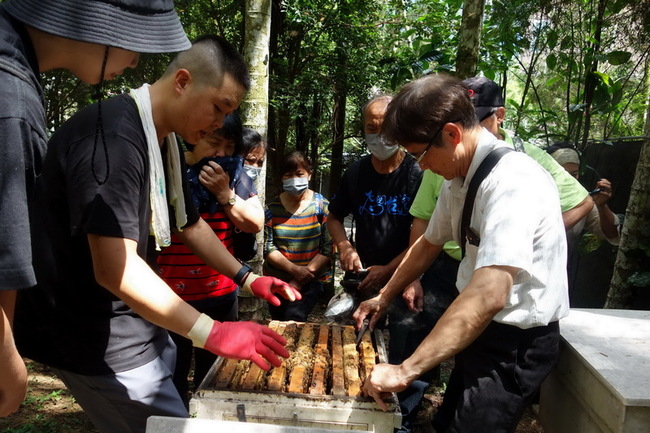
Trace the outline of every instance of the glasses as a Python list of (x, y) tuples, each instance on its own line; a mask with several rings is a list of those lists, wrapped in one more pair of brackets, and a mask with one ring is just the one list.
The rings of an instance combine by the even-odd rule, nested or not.
[(437, 131), (429, 142), (421, 154), (415, 154), (408, 152), (407, 153), (413, 157), (417, 161), (415, 162), (419, 164), (426, 155), (428, 151), (436, 140), (442, 131), (442, 128), (443, 130), (445, 124), (450, 123), (455, 123), (459, 121), (460, 120), (454, 120), (456, 121), (449, 122), (445, 122)]

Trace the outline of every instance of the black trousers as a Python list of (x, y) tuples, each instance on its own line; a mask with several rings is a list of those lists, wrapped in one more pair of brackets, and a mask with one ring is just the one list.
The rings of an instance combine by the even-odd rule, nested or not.
[(302, 296), (302, 300), (291, 302), (280, 297), (281, 305), (276, 307), (268, 303), (270, 313), (273, 320), (288, 321), (292, 320), (300, 322), (305, 322), (311, 312), (317, 304), (323, 298), (325, 289), (325, 283), (318, 281), (311, 281), (303, 286), (300, 291)]
[[(414, 313), (409, 311), (403, 298), (399, 296), (392, 301), (389, 312), (389, 329), (390, 333), (388, 363), (399, 364), (409, 357), (429, 334), (439, 319), (458, 294), (455, 283), (460, 262), (452, 258), (442, 251), (438, 258), (421, 277), (421, 282), (424, 292), (424, 307), (422, 312)], [(402, 425), (397, 433), (410, 433), (417, 420), (417, 408), (427, 388), (435, 377), (438, 370), (434, 368), (417, 379), (406, 389), (398, 394), (398, 398), (402, 415)]]
[(558, 321), (545, 326), (523, 329), (493, 321), (482, 334), (470, 346), (455, 356), (455, 365), (441, 405), (433, 421), (433, 425), (438, 433), (509, 433), (514, 432), (523, 413), (544, 380), (557, 363), (560, 333)]

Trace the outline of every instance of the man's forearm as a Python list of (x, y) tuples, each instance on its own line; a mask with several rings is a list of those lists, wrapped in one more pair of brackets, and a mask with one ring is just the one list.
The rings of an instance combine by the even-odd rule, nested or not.
[(599, 216), (599, 223), (602, 231), (605, 236), (609, 239), (618, 239), (619, 235), (618, 229), (615, 223), (616, 221), (616, 217), (614, 213), (610, 210), (606, 203), (601, 206), (598, 206), (597, 208)]
[(97, 282), (123, 301), (141, 317), (161, 327), (181, 335), (186, 336), (189, 331), (201, 314), (180, 298), (148, 265), (137, 253), (137, 243), (131, 240), (93, 235), (88, 236), (93, 263), (95, 277)]
[(342, 222), (336, 217), (332, 214), (328, 215), (327, 228), (333, 241), (340, 249), (341, 247), (340, 243), (349, 242), (345, 229)]
[(233, 256), (229, 252), (218, 238), (214, 232), (203, 219), (199, 219), (199, 221), (193, 225), (185, 228), (182, 232), (176, 234), (191, 251), (207, 265), (230, 278), (235, 276), (242, 266), (240, 262)]
[(588, 195), (583, 201), (573, 208), (566, 211), (562, 213), (563, 222), (566, 230), (570, 229), (589, 213), (593, 205), (593, 199)]
[(428, 220), (423, 219), (414, 217), (413, 220), (410, 232), (409, 245), (413, 245), (425, 232), (428, 225)]
[(434, 328), (412, 355), (401, 365), (410, 383), (422, 374), (459, 352), (473, 342), (485, 329), (493, 319), (496, 314), (504, 308), (517, 269), (497, 266), (482, 268), (475, 272), (469, 284), (452, 303), (437, 323)]

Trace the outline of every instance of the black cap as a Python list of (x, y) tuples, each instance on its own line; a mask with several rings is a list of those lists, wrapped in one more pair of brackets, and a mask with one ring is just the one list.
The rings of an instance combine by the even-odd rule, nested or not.
[(501, 107), (505, 105), (501, 92), (501, 87), (493, 81), (484, 77), (474, 77), (464, 80), (463, 82), (470, 90), (470, 96), (477, 116), (480, 122), (490, 115), (495, 107)]

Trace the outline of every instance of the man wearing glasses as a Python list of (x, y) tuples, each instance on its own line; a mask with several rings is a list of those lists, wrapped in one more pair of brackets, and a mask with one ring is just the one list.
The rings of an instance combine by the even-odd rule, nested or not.
[[(569, 312), (565, 267), (566, 243), (558, 193), (550, 175), (531, 158), (520, 152), (511, 152), (504, 155), (479, 186), (468, 229), (477, 234), (478, 242), (465, 242), (466, 254), (459, 266), (456, 285), (459, 293), (433, 329), (411, 356), (398, 365), (378, 364), (366, 380), (363, 390), (385, 408), (383, 393), (403, 390), (425, 373), (452, 356), (457, 357), (443, 401), (432, 424), (438, 432), (459, 431), (505, 432), (514, 430), (525, 408), (557, 360), (559, 336), (558, 321)], [(386, 310), (392, 299), (425, 270), (436, 258), (446, 242), (453, 240), (460, 244), (460, 221), (468, 184), (480, 164), (493, 149), (509, 146), (480, 126), (467, 86), (454, 78), (446, 76), (428, 76), (405, 85), (389, 106), (384, 120), (384, 134), (399, 143), (419, 159), (420, 166), (446, 178), (437, 205), (424, 235), (413, 244), (393, 276), (376, 297), (363, 303), (355, 314), (358, 327), (368, 317), (371, 327)]]

